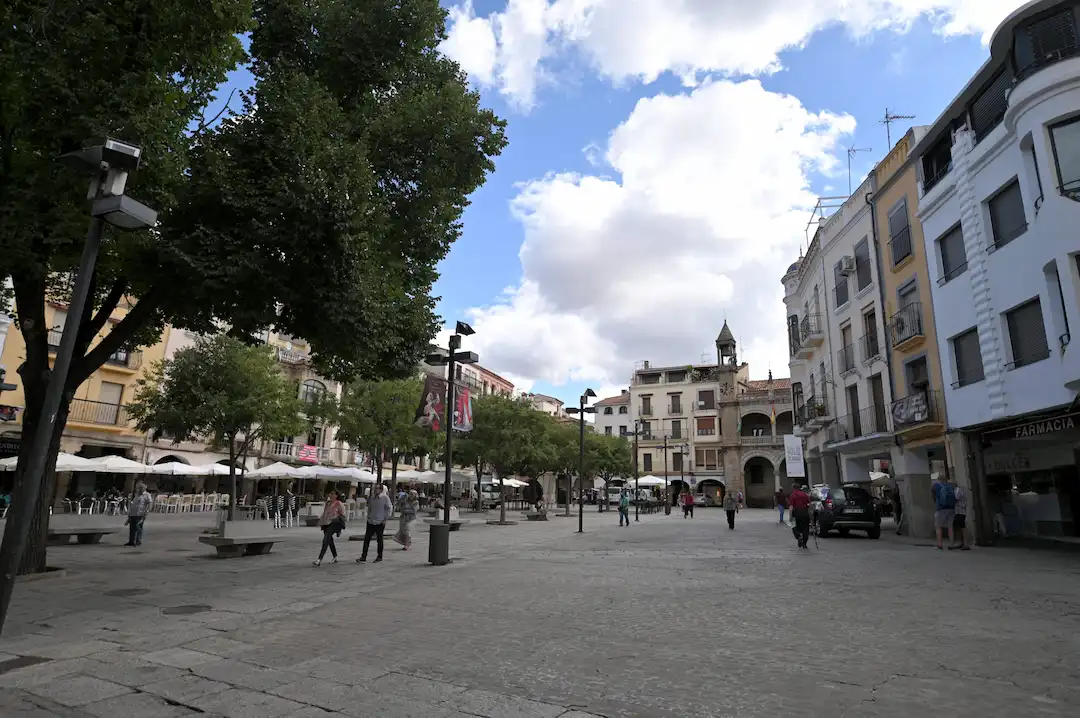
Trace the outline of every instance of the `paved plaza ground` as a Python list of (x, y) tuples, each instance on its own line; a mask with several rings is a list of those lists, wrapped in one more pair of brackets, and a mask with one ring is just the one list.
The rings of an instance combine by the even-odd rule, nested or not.
[(719, 511), (699, 510), (696, 519), (647, 515), (629, 528), (618, 528), (614, 513), (597, 514), (592, 506), (580, 536), (575, 518), (497, 527), (474, 522), (452, 536), (453, 566), (427, 567), (426, 535), (407, 553), (389, 543), (384, 563), (357, 565), (358, 543), (342, 542), (343, 563), (313, 568), (319, 537), (317, 529), (291, 529), (270, 555), (218, 561), (195, 538), (210, 516), (150, 517), (142, 549), (123, 548), (119, 533), (99, 545), (50, 549), (50, 564), (67, 569), (66, 575), (19, 583), (0, 649), (0, 717), (155, 718), (166, 716), (416, 718), (645, 716), (671, 718), (702, 716), (1076, 716), (1080, 709), (1080, 555), (1004, 548), (944, 553), (897, 539), (831, 538), (801, 552), (772, 512), (744, 510), (730, 533)]

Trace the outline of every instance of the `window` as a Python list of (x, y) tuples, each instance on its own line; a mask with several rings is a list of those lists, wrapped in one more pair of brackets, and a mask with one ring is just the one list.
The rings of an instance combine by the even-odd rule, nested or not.
[(712, 390), (703, 390), (698, 392), (698, 409), (709, 410), (715, 409), (715, 392)]
[(58, 310), (53, 312), (52, 322), (52, 326), (49, 331), (47, 337), (48, 347), (53, 350), (59, 347), (60, 342), (64, 328), (65, 328), (67, 315), (66, 311)]
[(922, 391), (927, 388), (929, 382), (928, 365), (924, 355), (910, 361), (905, 364), (905, 375), (907, 395), (911, 395)]
[(949, 126), (945, 128), (942, 134), (934, 144), (930, 147), (922, 158), (924, 193), (928, 192), (946, 176), (951, 169), (951, 151), (953, 127)]
[(840, 340), (841, 346), (837, 354), (837, 362), (840, 372), (852, 371), (855, 367), (855, 349), (852, 328), (850, 323), (841, 327), (841, 336)]
[(869, 378), (870, 396), (872, 404), (872, 410), (870, 418), (875, 424), (871, 428), (873, 432), (883, 432), (888, 430), (886, 421), (885, 404), (883, 385), (883, 380), (881, 374), (874, 374)]
[(624, 415), (628, 413), (628, 408), (625, 406), (620, 406), (618, 412), (620, 415)]
[(653, 469), (652, 454), (648, 452), (644, 452), (642, 456), (642, 467), (645, 472), (651, 472)]
[(672, 462), (672, 471), (679, 472), (683, 472), (683, 454), (678, 450), (671, 454)]
[(962, 227), (958, 225), (937, 240), (938, 249), (941, 261), (942, 275), (938, 281), (939, 287), (967, 270), (967, 260)]
[(118, 423), (120, 407), (125, 386), (121, 384), (103, 381), (100, 386), (99, 393), (99, 405), (95, 406), (92, 411), (94, 423), (109, 424), (114, 424)]
[(848, 438), (854, 438), (862, 435), (861, 418), (859, 411), (858, 384), (854, 384), (846, 388), (849, 416), (851, 417), (846, 426), (852, 430), (852, 435)]
[(647, 421), (642, 421), (641, 426), (640, 433), (644, 438), (649, 439), (652, 437), (651, 430), (651, 422)]
[(976, 143), (984, 138), (1003, 120), (1007, 106), (1006, 94), (1012, 87), (1012, 76), (1007, 63), (982, 89), (971, 104), (969, 111), (972, 129), (975, 133)]
[(834, 266), (835, 298), (836, 306), (839, 307), (847, 303), (849, 299), (849, 289), (847, 277), (842, 271), (842, 262), (837, 262)]
[(856, 266), (857, 291), (860, 291), (870, 285), (872, 279), (871, 262), (868, 238), (864, 237), (855, 247), (854, 255)]
[(681, 420), (671, 420), (671, 438), (676, 439), (682, 439)]
[(880, 346), (876, 323), (876, 312), (872, 310), (863, 315), (863, 360), (867, 361), (880, 355)]
[(301, 386), (300, 391), (300, 399), (307, 403), (312, 403), (322, 396), (326, 391), (326, 387), (323, 382), (316, 380), (305, 380)]
[(1080, 201), (1080, 116), (1064, 122), (1054, 125), (1049, 128), (1057, 175), (1061, 194), (1071, 199)]
[(711, 417), (698, 417), (695, 419), (696, 427), (696, 434), (699, 436), (711, 436), (716, 434), (715, 423), (715, 418), (710, 416)]
[(1068, 320), (1068, 315), (1065, 305), (1064, 296), (1056, 261), (1052, 260), (1044, 268), (1044, 274), (1048, 292), (1047, 296), (1050, 303), (1050, 313), (1051, 323), (1057, 336), (1057, 343), (1063, 350), (1070, 342), (1071, 338)]
[(1002, 247), (1026, 232), (1027, 226), (1022, 195), (1018, 181), (1014, 179), (1008, 186), (993, 197), (988, 202), (994, 246), (996, 248)]
[(819, 402), (823, 405), (827, 405), (827, 376), (824, 361), (821, 361), (819, 366), (820, 372), (820, 385)]
[(974, 327), (952, 338), (953, 351), (956, 373), (956, 381), (952, 384), (955, 389), (982, 380), (984, 376), (984, 371), (977, 327)]
[(707, 449), (697, 448), (695, 454), (695, 465), (698, 470), (709, 471), (715, 471), (719, 468), (718, 457), (719, 453), (717, 449)]
[(794, 410), (797, 412), (801, 409), (805, 402), (802, 384), (801, 382), (792, 382), (792, 402)]
[(670, 394), (670, 402), (669, 414), (682, 414), (681, 399), (681, 394)]
[(624, 425), (620, 425), (619, 428), (619, 435), (624, 438), (627, 434), (627, 427)]
[(1005, 313), (1013, 359), (1007, 368), (1017, 368), (1037, 362), (1050, 357), (1042, 314), (1040, 299), (1037, 297)]
[(652, 415), (651, 396), (642, 396), (641, 415), (644, 416), (648, 416)]
[(902, 204), (891, 212), (888, 219), (890, 239), (889, 243), (893, 266), (897, 265), (912, 254), (912, 244), (906, 203), (906, 199)]
[(612, 415), (613, 411), (611, 407), (605, 407), (604, 410), (604, 415)]
[(609, 426), (605, 426), (604, 428), (604, 432), (606, 436), (612, 436), (613, 434), (613, 427)]
[(898, 293), (899, 305), (901, 309), (912, 306), (918, 303), (918, 285), (914, 282), (912, 282), (901, 288)]

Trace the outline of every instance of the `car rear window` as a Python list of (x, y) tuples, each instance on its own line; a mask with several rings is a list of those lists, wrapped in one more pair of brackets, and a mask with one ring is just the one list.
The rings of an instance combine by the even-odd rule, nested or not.
[(859, 487), (849, 486), (847, 487), (832, 489), (832, 495), (835, 500), (847, 500), (859, 502), (865, 502), (872, 501), (872, 498), (868, 491)]

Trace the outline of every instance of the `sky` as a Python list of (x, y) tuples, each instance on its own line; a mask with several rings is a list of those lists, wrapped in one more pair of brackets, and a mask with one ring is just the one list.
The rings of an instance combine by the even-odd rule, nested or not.
[[(916, 118), (893, 125), (894, 141), (912, 124), (932, 124), (985, 59), (992, 30), (1023, 0), (441, 0), (449, 15), (448, 35), (441, 49), (460, 63), (485, 104), (506, 120), (509, 142), (487, 183), (475, 193), (463, 219), (463, 234), (442, 264), (434, 292), (443, 321), (467, 320), (477, 332), (462, 344), (480, 355), (481, 364), (513, 381), (519, 389), (550, 394), (573, 404), (587, 386), (607, 397), (627, 386), (636, 363), (687, 364), (715, 358), (714, 341), (726, 319), (737, 339), (740, 359), (750, 363), (751, 378), (789, 375), (781, 276), (806, 243), (805, 227), (818, 196), (848, 194), (847, 149), (853, 148), (853, 187), (889, 149), (881, 119), (887, 110)], [(240, 70), (228, 84), (242, 87), (251, 77)]]

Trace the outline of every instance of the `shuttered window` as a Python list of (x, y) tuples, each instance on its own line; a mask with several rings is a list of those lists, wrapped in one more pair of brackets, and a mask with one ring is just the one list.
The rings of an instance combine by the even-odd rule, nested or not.
[(871, 283), (872, 276), (871, 271), (871, 260), (868, 239), (864, 237), (855, 247), (854, 255), (856, 264), (857, 291), (861, 291)]
[(944, 284), (964, 272), (967, 267), (967, 260), (962, 227), (958, 225), (943, 236), (937, 241), (941, 260), (942, 274), (938, 284)]
[(1040, 301), (1038, 297), (1006, 313), (1012, 356), (1011, 368), (1021, 367), (1048, 358), (1049, 352)]
[(1000, 248), (1026, 232), (1027, 227), (1021, 190), (1018, 182), (1014, 179), (1008, 186), (992, 198), (988, 203), (995, 248)]
[(984, 378), (984, 372), (977, 328), (973, 328), (957, 336), (952, 340), (954, 353), (956, 372), (956, 381), (952, 386), (959, 387), (979, 381)]

